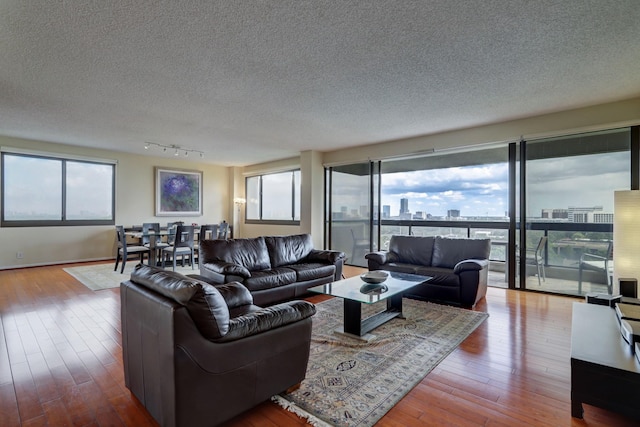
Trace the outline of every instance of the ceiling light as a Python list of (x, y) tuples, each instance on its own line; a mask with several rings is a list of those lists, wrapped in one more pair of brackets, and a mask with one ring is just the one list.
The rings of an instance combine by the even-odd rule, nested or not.
[(145, 142), (144, 149), (147, 150), (154, 148), (161, 149), (163, 153), (167, 153), (169, 149), (174, 150), (174, 156), (179, 156), (183, 152), (185, 157), (189, 157), (189, 153), (196, 153), (201, 157), (199, 158), (204, 158), (204, 152), (202, 151), (184, 147), (174, 144), (167, 145), (150, 142)]

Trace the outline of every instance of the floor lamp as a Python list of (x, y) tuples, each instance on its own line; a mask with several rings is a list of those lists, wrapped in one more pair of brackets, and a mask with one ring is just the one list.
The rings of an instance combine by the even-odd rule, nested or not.
[(613, 295), (620, 294), (619, 279), (640, 279), (640, 190), (630, 190), (626, 191), (615, 191), (614, 196), (613, 255)]
[(240, 234), (240, 226), (242, 219), (242, 208), (246, 203), (246, 199), (241, 197), (235, 197), (233, 201), (234, 201), (234, 203), (237, 207), (237, 216), (234, 221), (235, 225), (234, 229), (238, 232), (234, 233), (234, 238), (238, 238), (241, 237)]

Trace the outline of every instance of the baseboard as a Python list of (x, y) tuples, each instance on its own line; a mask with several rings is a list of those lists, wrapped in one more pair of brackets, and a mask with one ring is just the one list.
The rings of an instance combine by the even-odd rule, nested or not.
[(115, 258), (111, 257), (106, 258), (93, 258), (89, 259), (67, 260), (55, 262), (47, 262), (39, 263), (25, 264), (6, 266), (0, 266), (0, 270), (6, 270), (26, 268), (38, 267), (58, 265), (64, 265), (69, 264), (89, 262), (102, 261), (111, 261), (115, 262)]

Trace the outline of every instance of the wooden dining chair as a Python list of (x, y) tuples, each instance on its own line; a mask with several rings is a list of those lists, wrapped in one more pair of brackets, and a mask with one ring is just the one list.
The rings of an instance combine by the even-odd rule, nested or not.
[(167, 225), (167, 239), (166, 243), (170, 246), (174, 244), (175, 237), (176, 233), (176, 227), (179, 225), (184, 225), (184, 221), (176, 221), (174, 222), (168, 222)]
[(155, 259), (160, 254), (162, 249), (169, 246), (169, 244), (161, 241), (160, 232), (160, 223), (143, 223), (142, 228), (142, 234), (141, 241), (142, 245), (146, 247), (155, 252), (154, 257)]
[(199, 265), (199, 255), (200, 241), (205, 240), (218, 239), (218, 232), (219, 224), (208, 224), (200, 226), (200, 229), (198, 239), (194, 244), (194, 252), (197, 258)]
[(192, 268), (194, 270), (194, 226), (178, 225), (176, 229), (174, 244), (170, 246), (163, 248), (162, 253), (162, 268), (165, 268), (166, 259), (170, 256), (172, 257), (173, 271), (175, 271), (176, 265), (176, 260), (177, 256), (181, 256), (181, 265), (184, 266), (185, 256), (189, 256)]
[(118, 247), (114, 271), (117, 271), (119, 263), (122, 260), (122, 264), (120, 273), (122, 274), (129, 256), (134, 255), (139, 256), (140, 262), (141, 264), (144, 258), (144, 254), (150, 255), (150, 248), (140, 245), (129, 245), (127, 242), (124, 226), (116, 226), (117, 243)]
[(222, 240), (226, 240), (228, 238), (229, 230), (229, 224), (225, 221), (223, 220), (219, 225), (218, 230), (218, 234), (217, 238)]

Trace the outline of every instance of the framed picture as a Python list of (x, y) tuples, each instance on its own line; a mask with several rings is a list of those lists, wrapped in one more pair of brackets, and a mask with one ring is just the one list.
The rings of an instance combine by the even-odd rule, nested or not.
[(156, 189), (155, 198), (156, 205), (155, 216), (202, 216), (202, 171), (167, 169), (168, 168), (155, 167), (155, 185)]

